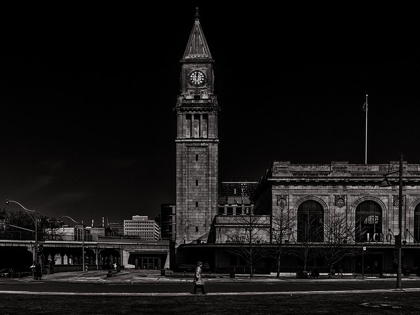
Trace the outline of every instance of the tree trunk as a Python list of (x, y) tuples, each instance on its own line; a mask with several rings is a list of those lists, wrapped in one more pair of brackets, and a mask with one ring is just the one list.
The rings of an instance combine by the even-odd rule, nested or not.
[(250, 262), (250, 278), (253, 278), (253, 261), (251, 257)]
[(281, 259), (281, 254), (279, 250), (277, 258), (277, 273), (276, 277), (279, 278), (280, 276)]

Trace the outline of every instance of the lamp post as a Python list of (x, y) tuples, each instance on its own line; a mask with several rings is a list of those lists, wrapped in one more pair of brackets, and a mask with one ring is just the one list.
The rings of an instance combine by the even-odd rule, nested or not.
[(36, 210), (27, 209), (26, 207), (25, 207), (20, 203), (14, 200), (8, 200), (7, 198), (5, 202), (7, 206), (10, 203), (15, 203), (19, 205), (22, 209), (26, 211), (31, 218), (35, 226), (34, 231), (35, 237), (34, 235), (35, 241), (35, 247), (33, 253), (33, 259), (37, 264), (38, 262), (38, 242), (37, 221), (36, 217), (31, 215), (31, 213), (36, 213)]
[[(82, 232), (82, 271), (85, 271), (85, 265), (84, 248), (84, 228), (83, 221), (81, 222)], [(72, 218), (69, 216), (63, 216), (59, 219), (67, 218), (74, 222), (74, 223), (79, 224), (81, 223), (77, 221), (76, 221)]]
[(403, 188), (403, 182), (402, 178), (403, 174), (403, 156), (401, 153), (399, 161), (399, 168), (397, 171), (386, 174), (384, 182), (381, 186), (391, 186), (387, 178), (388, 175), (399, 173), (399, 189), (398, 212), (398, 221), (399, 235), (395, 235), (395, 246), (398, 251), (398, 261), (397, 276), (397, 280), (396, 289), (401, 291), (402, 287), (402, 242), (401, 244), (402, 238), (402, 216), (403, 196), (402, 192)]

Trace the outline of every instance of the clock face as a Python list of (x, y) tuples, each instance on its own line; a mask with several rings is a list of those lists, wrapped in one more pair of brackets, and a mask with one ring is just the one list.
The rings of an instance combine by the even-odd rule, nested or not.
[(205, 80), (205, 76), (203, 72), (196, 70), (192, 72), (191, 72), (189, 76), (189, 81), (192, 85), (197, 86), (203, 85)]

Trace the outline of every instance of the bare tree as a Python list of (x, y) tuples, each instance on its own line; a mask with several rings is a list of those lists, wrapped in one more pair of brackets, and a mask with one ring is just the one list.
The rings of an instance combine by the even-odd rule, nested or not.
[(34, 238), (34, 222), (30, 215), (23, 210), (11, 211), (6, 211), (4, 208), (2, 211), (3, 225), (3, 229), (1, 237), (8, 239), (18, 239), (29, 240)]
[(39, 220), (39, 227), (41, 230), (41, 236), (43, 240), (57, 240), (62, 241), (63, 239), (63, 232), (59, 232), (62, 227), (63, 223), (62, 221), (55, 218), (54, 217), (50, 218), (46, 216), (41, 216)]
[(28, 214), (26, 211), (22, 210), (7, 211), (3, 209), (0, 213), (2, 220), (2, 230), (0, 234), (0, 237), (14, 239), (26, 239), (30, 240), (34, 239), (35, 227), (35, 221), (37, 225), (37, 235), (38, 241), (54, 239), (61, 240), (61, 235), (58, 231), (60, 225), (60, 221), (46, 216), (43, 216), (38, 213)]
[(296, 225), (296, 218), (294, 217), (292, 218), (289, 211), (282, 209), (276, 214), (272, 216), (272, 243), (276, 245), (275, 247), (272, 247), (271, 254), (276, 260), (276, 269), (277, 273), (276, 276), (279, 277), (280, 276), (281, 262), (281, 258), (288, 253), (288, 246), (292, 238), (293, 230)]
[[(355, 240), (356, 232), (356, 226), (353, 221), (349, 221), (345, 213), (336, 213), (331, 215), (324, 224), (324, 236), (325, 240), (323, 246), (317, 248), (316, 250), (319, 256), (325, 257), (324, 258), (329, 267), (330, 272), (329, 276), (331, 277), (333, 273), (333, 266), (347, 256), (353, 256), (359, 252), (361, 248), (357, 248)], [(359, 233), (364, 233), (363, 231), (359, 231)]]
[(256, 263), (263, 258), (268, 256), (268, 251), (266, 246), (263, 245), (267, 243), (267, 238), (269, 225), (267, 221), (267, 216), (257, 216), (251, 214), (247, 215), (238, 215), (236, 218), (238, 228), (232, 230), (227, 236), (228, 242), (233, 243), (228, 251), (242, 258), (249, 268), (250, 270), (250, 277), (253, 277)]

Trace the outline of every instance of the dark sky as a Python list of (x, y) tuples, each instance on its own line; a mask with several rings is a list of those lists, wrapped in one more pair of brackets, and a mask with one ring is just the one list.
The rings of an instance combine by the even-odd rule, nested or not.
[[(67, 215), (79, 221), (100, 223), (102, 217), (109, 221), (121, 221), (137, 214), (155, 217), (160, 211), (161, 203), (175, 203), (175, 121), (173, 111), (179, 91), (179, 66), (194, 20), (195, 6), (200, 6), (200, 20), (215, 63), (216, 93), (222, 110), (220, 118), (219, 175), (221, 182), (244, 176), (259, 179), (274, 160), (287, 160), (293, 163), (326, 163), (343, 160), (352, 163), (364, 163), (365, 114), (362, 109), (365, 94), (369, 93), (369, 163), (387, 163), (403, 153), (408, 163), (420, 163), (419, 138), (420, 91), (420, 54), (417, 23), (410, 14), (416, 10), (409, 7), (328, 7), (296, 5), (274, 7), (263, 3), (250, 5), (202, 4), (192, 1), (184, 1), (179, 5), (166, 6), (159, 2), (145, 6), (118, 5), (33, 7), (2, 8), (5, 21), (0, 47), (0, 105), (1, 111), (0, 200), (13, 199), (44, 215), (56, 217)], [(16, 205), (4, 206), (7, 210), (18, 209)]]

